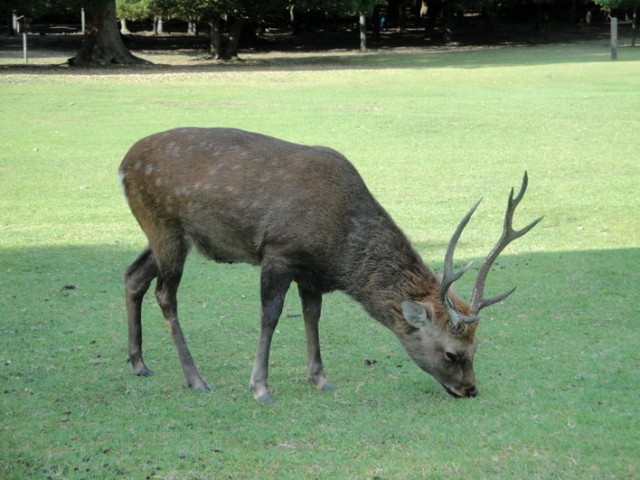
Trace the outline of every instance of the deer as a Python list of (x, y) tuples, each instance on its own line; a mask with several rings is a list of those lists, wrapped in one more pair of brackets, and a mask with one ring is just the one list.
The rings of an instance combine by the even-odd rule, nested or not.
[(471, 263), (454, 272), (453, 257), (460, 236), (482, 199), (475, 203), (456, 228), (446, 250), (443, 272), (436, 275), (427, 267), (407, 237), (371, 193), (357, 169), (339, 152), (327, 147), (296, 144), (262, 134), (227, 128), (177, 128), (145, 137), (134, 144), (126, 154), (119, 168), (120, 182), (131, 211), (148, 240), (148, 245), (124, 273), (125, 301), (128, 320), (128, 358), (134, 373), (145, 378), (153, 373), (143, 360), (141, 315), (143, 298), (156, 278), (155, 295), (182, 365), (187, 387), (200, 392), (213, 391), (196, 366), (182, 332), (178, 316), (177, 293), (188, 254), (193, 246), (206, 257), (220, 263), (246, 263), (260, 267), (260, 329), (257, 349), (250, 377), (250, 389), (256, 402), (274, 402), (268, 383), (269, 358), (273, 335), (281, 315), (285, 296), (293, 282), (297, 285), (305, 328), (308, 378), (318, 390), (331, 391), (337, 388), (327, 379), (320, 350), (319, 324), (323, 294), (340, 290), (359, 303), (369, 315), (393, 332), (412, 361), (441, 384), (447, 394), (454, 398), (475, 397), (478, 393), (472, 362), (477, 348), (476, 331), (482, 309), (506, 299), (516, 288), (490, 298), (484, 298), (485, 281), (494, 261), (508, 244), (529, 232), (543, 217), (516, 231), (512, 225), (513, 214), (524, 195), (529, 181), (526, 170), (517, 196), (511, 188), (501, 237), (481, 265), (469, 304), (451, 286), (471, 267)]

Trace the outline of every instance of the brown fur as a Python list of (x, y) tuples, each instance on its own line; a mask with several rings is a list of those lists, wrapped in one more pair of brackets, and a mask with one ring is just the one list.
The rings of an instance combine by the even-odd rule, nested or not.
[[(302, 299), (307, 335), (309, 377), (319, 389), (333, 389), (324, 374), (318, 338), (318, 324), (322, 294), (341, 289), (363, 305), (370, 315), (395, 333), (413, 360), (457, 396), (474, 396), (476, 391), (472, 365), (477, 324), (466, 325), (460, 335), (451, 333), (449, 315), (437, 296), (440, 284), (394, 222), (374, 198), (355, 169), (340, 153), (328, 148), (304, 146), (241, 130), (183, 128), (155, 134), (138, 141), (125, 156), (120, 168), (121, 182), (131, 209), (149, 241), (149, 248), (127, 269), (125, 280), (129, 327), (129, 354), (134, 371), (141, 376), (151, 374), (142, 359), (140, 310), (143, 297), (154, 277), (158, 279), (156, 295), (179, 353), (188, 385), (199, 390), (210, 390), (194, 365), (179, 326), (175, 297), (189, 247), (194, 244), (204, 255), (219, 262), (244, 262), (261, 266), (261, 337), (250, 381), (257, 400), (271, 401), (267, 385), (270, 340), (282, 310), (282, 302), (291, 282), (296, 282)], [(417, 326), (408, 321), (400, 303), (409, 299), (424, 308), (429, 322)], [(469, 314), (469, 305), (452, 293), (453, 304), (461, 313)], [(453, 365), (445, 356), (451, 350), (461, 355), (459, 365)]]

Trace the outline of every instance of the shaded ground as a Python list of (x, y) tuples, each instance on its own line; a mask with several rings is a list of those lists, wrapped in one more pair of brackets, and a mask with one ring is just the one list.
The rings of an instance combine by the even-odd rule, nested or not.
[[(436, 49), (455, 49), (502, 45), (527, 45), (551, 43), (572, 43), (597, 40), (606, 42), (609, 34), (609, 26), (605, 24), (593, 25), (549, 25), (540, 30), (533, 29), (531, 25), (493, 25), (490, 30), (483, 22), (472, 21), (457, 30), (451, 40), (443, 41), (441, 37), (435, 38), (426, 36), (423, 29), (388, 30), (381, 32), (379, 39), (369, 36), (369, 48), (375, 51), (409, 48)], [(287, 31), (272, 30), (261, 36), (253, 38), (241, 46), (240, 57), (249, 58), (255, 55), (266, 54), (277, 55), (358, 51), (359, 39), (357, 31), (347, 28), (337, 31), (317, 30), (306, 34), (294, 35)], [(54, 33), (28, 35), (28, 56), (30, 63), (26, 66), (23, 57), (22, 36), (10, 36), (0, 33), (0, 69), (7, 70), (36, 66), (40, 68), (62, 65), (80, 49), (83, 35), (76, 33)], [(122, 37), (130, 50), (152, 62), (165, 65), (201, 64), (208, 51), (208, 37), (204, 35), (195, 36), (182, 33), (155, 35), (148, 32), (139, 32)], [(622, 24), (620, 35), (621, 43), (625, 41), (627, 27)]]

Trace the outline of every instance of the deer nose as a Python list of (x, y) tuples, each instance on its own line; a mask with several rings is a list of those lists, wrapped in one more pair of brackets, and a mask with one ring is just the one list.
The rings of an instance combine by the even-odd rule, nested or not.
[(471, 397), (475, 397), (478, 395), (478, 391), (476, 387), (474, 386), (469, 388), (468, 388), (466, 392), (466, 396)]

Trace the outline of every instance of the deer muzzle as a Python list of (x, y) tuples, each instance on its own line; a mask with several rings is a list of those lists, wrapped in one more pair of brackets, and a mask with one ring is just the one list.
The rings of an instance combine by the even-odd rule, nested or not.
[(460, 389), (453, 389), (443, 384), (442, 385), (445, 390), (447, 394), (454, 398), (463, 398), (476, 397), (478, 394), (478, 389), (474, 386), (467, 387)]

